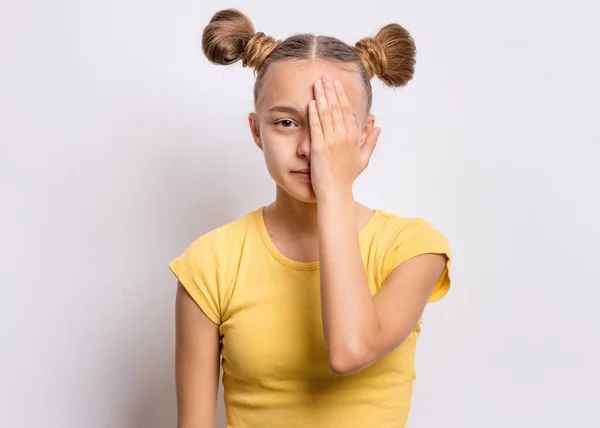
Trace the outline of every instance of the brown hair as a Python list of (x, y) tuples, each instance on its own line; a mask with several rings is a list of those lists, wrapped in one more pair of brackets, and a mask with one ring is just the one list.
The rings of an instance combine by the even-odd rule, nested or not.
[(202, 46), (204, 53), (210, 62), (222, 65), (229, 65), (241, 60), (243, 67), (251, 67), (257, 75), (254, 87), (254, 102), (256, 103), (267, 71), (271, 63), (288, 60), (325, 60), (357, 67), (363, 81), (367, 94), (367, 113), (372, 106), (372, 95), (371, 78), (376, 75), (389, 87), (400, 87), (405, 85), (412, 79), (414, 72), (416, 49), (412, 36), (401, 26), (394, 23), (384, 26), (375, 37), (367, 37), (360, 40), (353, 47), (336, 38), (309, 34), (296, 34), (282, 41), (266, 35), (262, 32), (256, 32), (250, 19), (237, 9), (225, 9), (216, 13), (204, 29), (202, 39)]

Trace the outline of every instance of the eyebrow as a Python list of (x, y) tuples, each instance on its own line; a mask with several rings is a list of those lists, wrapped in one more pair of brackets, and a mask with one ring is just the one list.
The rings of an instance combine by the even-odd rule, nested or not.
[[(269, 113), (275, 111), (283, 112), (293, 114), (300, 116), (304, 113), (292, 106), (282, 105), (275, 105), (268, 110)], [(356, 117), (356, 115), (353, 111), (353, 116)]]
[(268, 112), (271, 112), (276, 111), (289, 113), (297, 115), (301, 115), (303, 114), (299, 110), (292, 106), (282, 105), (275, 105), (268, 110)]

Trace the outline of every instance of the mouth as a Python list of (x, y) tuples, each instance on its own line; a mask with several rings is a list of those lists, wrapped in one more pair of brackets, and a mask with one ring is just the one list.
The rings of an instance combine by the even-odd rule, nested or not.
[(310, 169), (304, 169), (302, 170), (292, 171), (293, 174), (302, 179), (305, 181), (309, 181), (311, 180), (311, 176)]

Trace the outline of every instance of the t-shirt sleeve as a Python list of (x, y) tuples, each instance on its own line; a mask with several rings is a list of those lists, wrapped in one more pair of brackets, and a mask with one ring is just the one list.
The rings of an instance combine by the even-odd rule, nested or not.
[(168, 267), (202, 310), (214, 323), (221, 325), (225, 295), (225, 286), (218, 255), (211, 244), (211, 235), (206, 235), (199, 238), (186, 248), (184, 252), (169, 263)]
[(384, 281), (398, 265), (418, 255), (431, 253), (436, 254), (442, 254), (446, 256), (446, 265), (444, 270), (437, 282), (428, 300), (430, 302), (438, 301), (446, 295), (450, 288), (451, 283), (450, 276), (451, 254), (448, 241), (444, 235), (438, 230), (430, 226), (428, 222), (422, 219), (414, 219), (411, 223), (399, 229), (392, 240), (390, 245), (383, 258), (381, 276)]

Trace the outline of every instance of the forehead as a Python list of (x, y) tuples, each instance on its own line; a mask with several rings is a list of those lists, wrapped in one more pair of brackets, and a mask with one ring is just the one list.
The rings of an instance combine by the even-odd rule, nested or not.
[(340, 80), (349, 101), (357, 115), (364, 110), (366, 103), (366, 94), (359, 72), (346, 69), (347, 63), (343, 67), (332, 62), (316, 61), (306, 61), (290, 60), (272, 64), (266, 74), (265, 79), (257, 104), (257, 109), (267, 110), (272, 106), (282, 104), (291, 104), (301, 109), (307, 108), (309, 103), (314, 97), (314, 91), (313, 86), (314, 82), (325, 74), (330, 74), (335, 79)]

